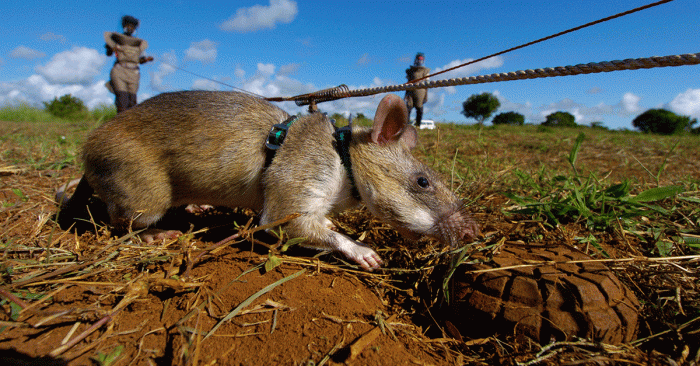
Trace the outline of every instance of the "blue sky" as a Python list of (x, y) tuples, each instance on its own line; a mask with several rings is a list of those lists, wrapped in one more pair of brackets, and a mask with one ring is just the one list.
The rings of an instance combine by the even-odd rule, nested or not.
[[(426, 66), (435, 71), (487, 55), (646, 4), (653, 0), (493, 1), (355, 1), (350, 2), (270, 0), (212, 2), (202, 1), (21, 1), (9, 0), (0, 2), (2, 41), (0, 45), (0, 106), (28, 103), (41, 107), (41, 102), (69, 93), (81, 98), (89, 107), (113, 103), (113, 97), (104, 86), (114, 59), (104, 55), (103, 31), (120, 31), (120, 17), (130, 14), (142, 21), (136, 35), (150, 42), (146, 53), (157, 61), (142, 66), (139, 102), (163, 92), (190, 89), (231, 90), (227, 87), (177, 69), (173, 65), (199, 75), (264, 96), (292, 96), (346, 83), (351, 89), (405, 83), (405, 71), (418, 51), (426, 54)], [(541, 123), (547, 114), (561, 110), (574, 114), (580, 125), (598, 121), (611, 128), (632, 128), (631, 120), (649, 108), (664, 108), (700, 119), (700, 66), (676, 67), (495, 83), (431, 89), (423, 117), (440, 121), (475, 123), (461, 115), (461, 103), (474, 93), (493, 92), (501, 102), (500, 112), (514, 111), (525, 115), (528, 123)], [(632, 58), (700, 52), (700, 0), (677, 0), (488, 60), (433, 79)], [(382, 95), (320, 104), (320, 110), (331, 113), (363, 113), (371, 117)], [(290, 102), (279, 105), (292, 114), (302, 110)]]

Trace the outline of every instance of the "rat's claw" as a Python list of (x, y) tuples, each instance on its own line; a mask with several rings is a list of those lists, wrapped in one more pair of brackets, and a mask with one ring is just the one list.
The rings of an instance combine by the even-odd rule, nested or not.
[(149, 244), (155, 241), (160, 241), (164, 239), (168, 240), (177, 238), (178, 236), (182, 235), (182, 232), (177, 230), (170, 230), (148, 229), (139, 235), (141, 239), (148, 244)]
[(375, 269), (379, 269), (380, 268), (382, 263), (383, 263), (380, 257), (374, 252), (371, 253), (373, 254), (364, 258), (364, 262), (367, 264), (362, 266), (365, 270), (372, 271)]
[(210, 210), (214, 208), (214, 206), (208, 205), (199, 205), (191, 204), (186, 206), (185, 210), (189, 213), (201, 213)]
[(351, 255), (348, 255), (349, 258), (353, 260), (361, 266), (364, 270), (368, 271), (372, 271), (381, 267), (382, 261), (378, 254), (370, 248), (366, 247), (358, 246)]

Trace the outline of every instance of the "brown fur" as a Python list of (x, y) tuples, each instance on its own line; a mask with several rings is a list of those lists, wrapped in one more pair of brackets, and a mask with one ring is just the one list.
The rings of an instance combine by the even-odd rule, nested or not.
[[(207, 204), (231, 207), (248, 207), (261, 212), (261, 223), (271, 222), (296, 212), (302, 215), (285, 226), (293, 237), (306, 237), (308, 246), (339, 251), (366, 269), (378, 268), (382, 261), (372, 249), (332, 230), (327, 214), (341, 211), (360, 203), (351, 195), (352, 183), (335, 149), (334, 128), (324, 115), (317, 113), (302, 117), (292, 124), (286, 138), (269, 167), (264, 169), (266, 153), (264, 142), (272, 125), (284, 121), (289, 114), (263, 100), (236, 92), (191, 91), (161, 94), (119, 115), (91, 133), (84, 147), (85, 181), (107, 205), (113, 226), (131, 223), (137, 228), (148, 227), (159, 220), (168, 208), (186, 204)], [(407, 234), (426, 234), (440, 237), (439, 220), (450, 217), (452, 222), (463, 223), (464, 233), (474, 237), (477, 228), (460, 213), (460, 203), (431, 170), (416, 160), (410, 153), (417, 141), (417, 131), (405, 123), (407, 110), (400, 98), (390, 95), (383, 99), (377, 111), (373, 129), (354, 128), (350, 149), (350, 156), (356, 184), (363, 201), (373, 213)], [(73, 196), (85, 197), (84, 191)]]

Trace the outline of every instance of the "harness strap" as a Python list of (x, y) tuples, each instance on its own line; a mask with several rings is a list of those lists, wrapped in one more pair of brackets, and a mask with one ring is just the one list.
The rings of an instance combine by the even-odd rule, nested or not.
[(286, 136), (288, 130), (292, 123), (299, 118), (295, 115), (290, 117), (283, 122), (282, 123), (273, 125), (270, 131), (266, 140), (265, 145), (267, 149), (267, 154), (265, 163), (264, 167), (267, 168), (271, 163), (275, 155), (276, 151), (280, 147)]
[(341, 161), (346, 170), (352, 186), (351, 191), (352, 196), (357, 200), (361, 200), (359, 192), (356, 186), (350, 159), (349, 148), (352, 134), (350, 125), (344, 127), (335, 129), (334, 135), (336, 142), (336, 149), (341, 159)]
[[(359, 201), (361, 198), (356, 186), (353, 174), (349, 152), (349, 146), (351, 139), (351, 126), (347, 126), (340, 128), (336, 128), (334, 134), (336, 150), (340, 157), (342, 163), (346, 170), (352, 186), (351, 191), (352, 197)], [(286, 136), (288, 130), (291, 125), (297, 118), (297, 116), (292, 116), (282, 123), (273, 125), (268, 135), (265, 145), (267, 149), (267, 154), (264, 167), (267, 168), (271, 163), (274, 158), (276, 151), (282, 144)]]

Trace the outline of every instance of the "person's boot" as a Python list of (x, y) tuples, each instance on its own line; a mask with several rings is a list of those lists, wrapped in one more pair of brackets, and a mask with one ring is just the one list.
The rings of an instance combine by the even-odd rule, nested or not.
[(115, 104), (117, 109), (117, 113), (120, 113), (124, 111), (129, 108), (129, 92), (115, 91)]
[(137, 103), (137, 95), (135, 94), (129, 93), (128, 96), (128, 105), (127, 109), (132, 107), (136, 105)]
[(420, 108), (416, 108), (416, 125), (415, 123), (416, 128), (420, 128), (421, 123), (422, 119), (423, 110), (422, 107)]

